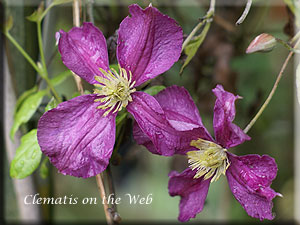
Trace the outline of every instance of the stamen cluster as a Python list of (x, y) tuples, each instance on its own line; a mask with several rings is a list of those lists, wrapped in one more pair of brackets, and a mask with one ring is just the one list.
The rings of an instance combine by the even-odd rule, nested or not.
[(211, 182), (218, 180), (221, 174), (225, 175), (226, 171), (230, 164), (226, 152), (227, 150), (223, 148), (219, 145), (213, 142), (205, 140), (198, 138), (200, 139), (191, 141), (190, 145), (195, 147), (199, 149), (199, 151), (191, 151), (187, 153), (188, 158), (188, 162), (192, 170), (198, 170), (194, 178), (199, 178), (205, 175), (204, 180), (208, 179), (213, 177)]
[(131, 94), (137, 90), (134, 88), (135, 81), (132, 82), (132, 74), (130, 70), (128, 75), (126, 70), (119, 65), (119, 73), (112, 68), (111, 70), (105, 71), (101, 68), (99, 69), (104, 76), (95, 76), (95, 80), (99, 82), (99, 84), (94, 84), (101, 89), (94, 89), (94, 93), (101, 97), (95, 100), (103, 103), (96, 108), (103, 109), (108, 109), (104, 114), (104, 116), (108, 115), (111, 111), (115, 113), (122, 110), (122, 108), (127, 106), (132, 100)]

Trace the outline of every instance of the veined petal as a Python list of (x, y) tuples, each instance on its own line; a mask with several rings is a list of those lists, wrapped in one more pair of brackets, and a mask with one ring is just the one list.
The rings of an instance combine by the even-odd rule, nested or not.
[(226, 148), (230, 148), (238, 145), (242, 143), (247, 140), (250, 140), (250, 137), (243, 132), (243, 130), (236, 125), (232, 123), (235, 117), (235, 100), (241, 98), (240, 96), (236, 96), (229, 92), (225, 91), (221, 85), (217, 85), (213, 90), (213, 92), (217, 98), (215, 103), (214, 112), (213, 124), (215, 135), (215, 139), (222, 147)]
[(63, 63), (71, 70), (85, 80), (91, 84), (99, 83), (94, 79), (95, 75), (102, 75), (98, 68), (101, 68), (106, 71), (109, 69), (109, 65), (107, 47), (105, 38), (100, 30), (91, 23), (85, 22), (82, 27), (73, 27), (69, 32), (65, 32), (62, 30), (60, 30), (60, 34), (58, 48), (61, 55)]
[(166, 71), (179, 59), (181, 52), (183, 36), (181, 28), (177, 25), (176, 21), (161, 13), (155, 7), (149, 6), (144, 10), (135, 4), (128, 7), (131, 15), (127, 17), (121, 22), (118, 34), (117, 58), (121, 67), (131, 71), (133, 75), (133, 80), (136, 81), (135, 86), (137, 86), (148, 80), (153, 78)]
[(202, 211), (208, 191), (210, 183), (210, 179), (204, 180), (202, 178), (194, 179), (196, 172), (189, 168), (180, 173), (175, 172), (177, 171), (172, 171), (169, 175), (170, 179), (168, 185), (169, 193), (171, 196), (175, 196), (179, 195), (181, 198), (179, 208), (179, 215), (178, 220), (182, 222), (186, 222), (191, 218), (195, 218), (196, 215)]
[(37, 134), (39, 144), (43, 153), (49, 157), (50, 161), (61, 173), (73, 176), (87, 178), (95, 175), (105, 170), (109, 162), (115, 141), (115, 120), (116, 114), (111, 114), (103, 118), (104, 110), (96, 109), (100, 102), (93, 102), (98, 97), (94, 94), (77, 97), (71, 100), (59, 104), (58, 107), (46, 112), (40, 119), (38, 125), (38, 130)]
[[(198, 138), (199, 132), (197, 129), (185, 131), (179, 131), (173, 128), (169, 123), (163, 110), (155, 98), (143, 92), (134, 92), (132, 96), (133, 101), (128, 104), (127, 109), (134, 117), (139, 127), (142, 131), (148, 137), (155, 147), (150, 150), (152, 153), (166, 156), (170, 156), (174, 154), (183, 154), (187, 151), (193, 149), (190, 145), (191, 140)], [(139, 144), (144, 144), (150, 141), (145, 138), (146, 137), (141, 135), (140, 131), (135, 130), (134, 133), (136, 139)], [(137, 129), (136, 125), (134, 129)]]
[(198, 109), (195, 104), (192, 98), (186, 89), (183, 87), (175, 86), (175, 85), (165, 89), (157, 94), (155, 98), (163, 109), (169, 123), (177, 130), (182, 131), (191, 130), (195, 128), (202, 128), (203, 132), (201, 135), (200, 133), (198, 138), (205, 139), (211, 141), (213, 140), (209, 133), (204, 126), (201, 119)]
[(143, 132), (139, 126), (136, 121), (134, 121), (133, 126), (133, 136), (136, 142), (140, 145), (144, 145), (151, 153), (155, 154), (159, 154), (156, 148), (148, 136)]
[(259, 220), (267, 219), (271, 220), (275, 217), (272, 214), (272, 208), (273, 206), (272, 199), (277, 196), (281, 196), (281, 194), (275, 192), (270, 186), (277, 173), (277, 166), (274, 159), (269, 156), (265, 155), (262, 156), (256, 155), (236, 156), (229, 153), (228, 156), (231, 164), (226, 173), (229, 185), (232, 192), (235, 197), (245, 210), (249, 216), (261, 219)]

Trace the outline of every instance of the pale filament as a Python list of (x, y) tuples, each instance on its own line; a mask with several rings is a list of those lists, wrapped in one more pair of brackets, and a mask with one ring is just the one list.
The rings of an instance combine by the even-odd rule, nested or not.
[(108, 115), (110, 112), (115, 113), (122, 110), (122, 108), (127, 106), (132, 100), (131, 94), (137, 90), (134, 87), (135, 81), (132, 82), (132, 74), (130, 70), (128, 75), (126, 70), (119, 65), (119, 73), (112, 68), (111, 70), (105, 71), (103, 69), (99, 69), (104, 76), (95, 76), (95, 80), (99, 82), (99, 84), (94, 84), (101, 89), (94, 89), (94, 93), (101, 97), (95, 100), (103, 103), (96, 108), (103, 109), (108, 109), (104, 114), (104, 116)]
[(226, 152), (227, 150), (223, 148), (219, 145), (213, 142), (205, 140), (198, 138), (200, 139), (191, 141), (190, 145), (200, 149), (196, 151), (191, 151), (187, 153), (188, 158), (188, 162), (192, 170), (197, 170), (196, 174), (195, 174), (194, 178), (199, 178), (204, 176), (204, 180), (208, 179), (212, 177), (211, 182), (218, 180), (221, 175), (225, 175), (226, 171), (230, 164)]

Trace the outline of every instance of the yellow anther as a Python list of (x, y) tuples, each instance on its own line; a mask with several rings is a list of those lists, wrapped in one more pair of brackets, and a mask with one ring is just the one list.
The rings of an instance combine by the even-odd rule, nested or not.
[(204, 176), (204, 180), (208, 179), (212, 177), (211, 182), (218, 180), (221, 174), (225, 175), (226, 171), (230, 164), (226, 152), (227, 150), (223, 148), (219, 145), (213, 142), (205, 140), (198, 138), (200, 139), (191, 141), (190, 145), (200, 149), (196, 151), (191, 151), (187, 153), (188, 158), (188, 162), (192, 170), (197, 170), (196, 174), (195, 174), (194, 178), (199, 178)]
[(122, 110), (122, 108), (127, 106), (132, 99), (131, 94), (137, 90), (134, 88), (135, 81), (131, 83), (132, 79), (132, 74), (130, 70), (128, 75), (128, 73), (123, 67), (122, 69), (119, 64), (119, 73), (114, 69), (109, 70), (105, 72), (102, 68), (99, 69), (103, 76), (95, 76), (95, 80), (99, 82), (99, 84), (94, 84), (101, 89), (94, 89), (94, 93), (101, 97), (101, 98), (95, 100), (95, 101), (103, 103), (96, 108), (103, 109), (108, 109), (104, 114), (105, 117), (111, 112), (115, 113)]

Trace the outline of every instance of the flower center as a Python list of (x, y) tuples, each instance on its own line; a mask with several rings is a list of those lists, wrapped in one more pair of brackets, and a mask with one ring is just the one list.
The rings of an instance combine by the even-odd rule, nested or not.
[(219, 145), (210, 141), (205, 140), (198, 138), (200, 139), (191, 141), (190, 145), (200, 149), (196, 151), (191, 151), (187, 153), (188, 158), (188, 162), (192, 170), (198, 170), (194, 177), (195, 178), (199, 178), (205, 175), (204, 180), (208, 179), (213, 176), (211, 182), (218, 180), (221, 174), (225, 175), (226, 171), (230, 164), (226, 152), (227, 150), (223, 148)]
[(114, 114), (115, 113), (123, 109), (122, 108), (127, 106), (130, 101), (132, 101), (131, 93), (137, 91), (133, 88), (135, 81), (132, 82), (132, 74), (129, 70), (129, 76), (126, 70), (119, 65), (119, 74), (116, 70), (112, 69), (108, 71), (104, 71), (102, 68), (99, 69), (105, 77), (95, 76), (95, 80), (99, 82), (99, 84), (94, 84), (101, 89), (94, 89), (94, 93), (101, 97), (101, 98), (94, 100), (103, 103), (96, 108), (103, 109), (108, 109), (104, 114), (104, 116), (108, 115), (112, 110)]

